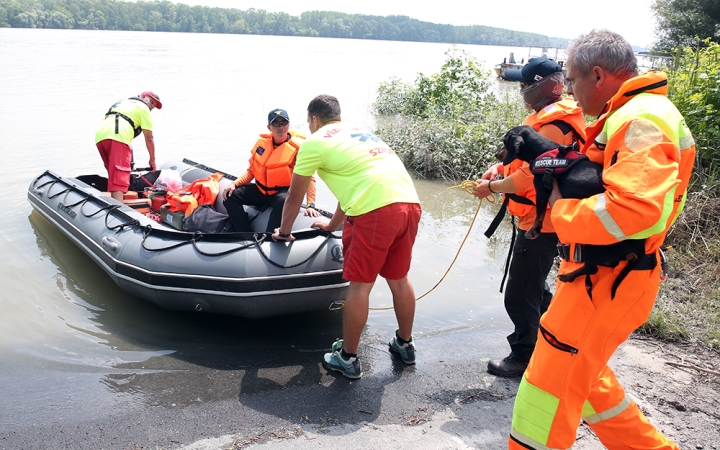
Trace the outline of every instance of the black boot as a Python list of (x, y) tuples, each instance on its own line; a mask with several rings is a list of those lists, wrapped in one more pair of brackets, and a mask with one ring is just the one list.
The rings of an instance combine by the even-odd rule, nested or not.
[(521, 376), (524, 372), (528, 365), (528, 361), (521, 361), (517, 359), (511, 354), (500, 361), (491, 360), (488, 364), (487, 369), (489, 373), (499, 376), (508, 377), (512, 377)]

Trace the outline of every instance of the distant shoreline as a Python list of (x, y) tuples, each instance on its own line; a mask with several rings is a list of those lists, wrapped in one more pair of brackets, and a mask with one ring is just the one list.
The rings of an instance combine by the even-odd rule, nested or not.
[(72, 0), (30, 0), (21, 4), (13, 0), (0, 0), (0, 28), (31, 28), (178, 32), (197, 33), (319, 37), (355, 39), (519, 47), (542, 46), (564, 48), (569, 43), (568, 39), (481, 25), (463, 26), (430, 23), (404, 16), (375, 16), (324, 11), (307, 11), (298, 16), (253, 9), (244, 11), (232, 8), (214, 8), (165, 2), (134, 2), (90, 0), (78, 4)]

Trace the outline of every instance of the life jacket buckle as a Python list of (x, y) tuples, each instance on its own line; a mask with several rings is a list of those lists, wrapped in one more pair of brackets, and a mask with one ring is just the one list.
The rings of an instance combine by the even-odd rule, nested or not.
[(579, 263), (584, 262), (583, 255), (583, 244), (575, 244), (572, 258), (570, 254), (571, 244), (557, 244), (558, 252), (560, 257), (566, 261)]

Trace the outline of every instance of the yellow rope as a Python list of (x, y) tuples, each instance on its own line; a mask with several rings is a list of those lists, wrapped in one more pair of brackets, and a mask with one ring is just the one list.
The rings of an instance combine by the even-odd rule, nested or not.
[[(426, 296), (436, 288), (437, 288), (447, 275), (453, 266), (459, 256), (461, 250), (469, 236), (481, 207), (483, 199), (480, 199), (479, 203), (467, 232), (462, 241), (451, 263), (441, 278), (432, 288), (422, 295), (416, 298), (416, 302)], [(473, 194), (473, 188), (479, 184), (476, 181), (466, 180), (459, 185), (448, 187), (447, 190), (459, 188), (466, 190), (468, 193)], [(389, 310), (394, 308), (392, 305), (387, 307), (370, 307), (369, 310)], [(485, 199), (490, 203), (495, 203), (495, 196), (491, 195)], [(344, 299), (337, 302), (343, 307), (345, 303)]]

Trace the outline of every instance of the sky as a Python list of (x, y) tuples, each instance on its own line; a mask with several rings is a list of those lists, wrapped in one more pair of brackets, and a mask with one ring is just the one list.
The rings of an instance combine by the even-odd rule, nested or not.
[(296, 16), (305, 11), (318, 10), (381, 16), (402, 15), (428, 22), (457, 25), (483, 25), (537, 33), (557, 37), (572, 39), (595, 28), (605, 28), (621, 34), (634, 46), (649, 47), (653, 40), (655, 24), (650, 7), (656, 0), (605, 0), (600, 2), (585, 0), (546, 2), (535, 0), (474, 0), (413, 1), (403, 0), (315, 0), (311, 2), (296, 0), (170, 0), (177, 3), (246, 10), (252, 8), (265, 10), (269, 12), (284, 12)]

